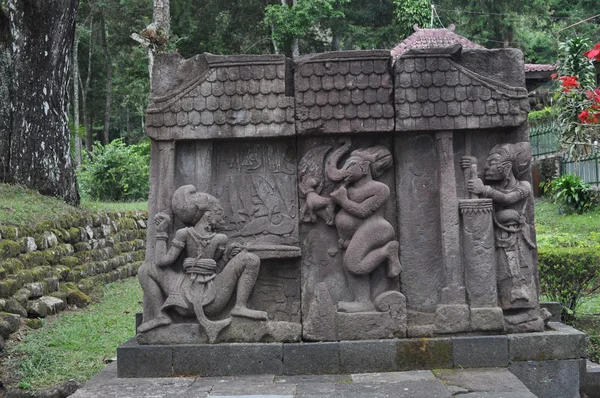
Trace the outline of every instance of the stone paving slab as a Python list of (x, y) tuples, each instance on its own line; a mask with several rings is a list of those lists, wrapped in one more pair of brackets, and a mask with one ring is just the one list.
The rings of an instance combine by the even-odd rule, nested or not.
[(505, 368), (467, 369), (461, 370), (424, 370), (401, 372), (362, 373), (327, 375), (297, 375), (291, 376), (275, 375), (208, 377), (150, 378), (117, 378), (116, 363), (111, 363), (71, 397), (76, 398), (217, 398), (387, 398), (451, 398), (458, 395), (462, 398), (536, 398), (514, 375)]

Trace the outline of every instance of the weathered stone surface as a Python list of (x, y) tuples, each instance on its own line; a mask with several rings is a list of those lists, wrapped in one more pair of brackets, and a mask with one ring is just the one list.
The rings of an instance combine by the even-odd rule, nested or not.
[(27, 315), (30, 317), (34, 317), (45, 318), (51, 311), (47, 304), (45, 302), (38, 300), (28, 302), (27, 311)]
[(509, 353), (511, 361), (523, 361), (528, 360), (541, 361), (586, 358), (586, 335), (583, 333), (569, 326), (552, 322), (548, 325), (552, 329), (544, 332), (514, 334), (508, 335)]
[(580, 376), (580, 360), (550, 360), (548, 361), (518, 361), (510, 363), (509, 370), (520, 379), (527, 388), (538, 397), (551, 398), (579, 398)]
[(9, 298), (6, 302), (4, 307), (4, 311), (11, 313), (20, 315), (22, 317), (27, 317), (27, 311), (18, 301), (13, 298)]
[(398, 340), (396, 348), (396, 359), (399, 370), (430, 369), (449, 368), (453, 368), (453, 351), (451, 338), (422, 338), (420, 339)]
[(0, 321), (5, 322), (8, 324), (8, 330), (9, 334), (15, 332), (19, 329), (21, 316), (17, 314), (15, 314), (4, 312), (0, 312)]
[(310, 304), (310, 309), (303, 323), (303, 339), (310, 341), (328, 341), (337, 340), (336, 309), (332, 301), (326, 284), (322, 282), (315, 287), (313, 298)]
[(397, 340), (369, 340), (365, 341), (343, 341), (339, 342), (340, 371), (344, 373), (378, 372), (395, 371), (399, 369), (397, 362)]
[(123, 378), (132, 378), (167, 377), (173, 375), (173, 364), (174, 350), (168, 346), (140, 346), (135, 339), (131, 339), (117, 348), (118, 362), (118, 377)]
[(289, 375), (320, 374), (340, 374), (339, 342), (324, 342), (319, 343), (303, 344), (304, 343), (293, 344), (284, 344), (283, 349), (284, 374)]
[(490, 367), (505, 367), (509, 365), (508, 344), (508, 338), (505, 336), (471, 336), (467, 337), (452, 337), (453, 358), (454, 366), (463, 368)]
[(581, 391), (586, 394), (590, 398), (600, 398), (600, 365), (590, 361), (587, 359), (581, 387)]
[(436, 371), (436, 376), (446, 385), (461, 387), (471, 393), (479, 393), (472, 396), (492, 397), (495, 395), (485, 395), (498, 393), (500, 396), (530, 398), (536, 398), (521, 381), (506, 368), (493, 368), (491, 369), (466, 369), (444, 370)]
[(65, 305), (64, 301), (55, 297), (47, 296), (43, 296), (39, 298), (39, 301), (44, 303), (49, 309), (49, 313), (51, 314), (55, 314), (65, 309)]
[(547, 320), (550, 322), (561, 322), (561, 317), (562, 305), (558, 302), (540, 302), (540, 306), (541, 308), (545, 308), (550, 312), (551, 316), (552, 317)]

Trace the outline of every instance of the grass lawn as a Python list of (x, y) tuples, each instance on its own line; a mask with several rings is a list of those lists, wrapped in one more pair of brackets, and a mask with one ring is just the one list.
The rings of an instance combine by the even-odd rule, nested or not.
[(5, 184), (0, 183), (0, 224), (20, 226), (28, 226), (44, 220), (56, 221), (66, 214), (80, 214), (92, 211), (96, 212), (100, 210), (111, 211), (147, 210), (147, 202), (115, 203), (111, 203), (95, 202), (83, 200), (80, 207), (71, 206), (58, 199), (40, 195), (39, 193), (20, 186)]
[[(535, 206), (536, 226), (538, 245), (542, 246), (563, 238), (570, 240), (596, 242), (600, 241), (600, 208), (580, 215), (575, 214), (569, 215), (559, 215), (558, 206), (546, 200), (537, 200)], [(590, 359), (600, 363), (600, 294), (594, 293), (582, 298), (576, 309), (576, 318), (571, 322), (573, 326), (589, 334), (588, 354)]]
[(136, 277), (109, 284), (99, 294), (104, 297), (85, 309), (62, 314), (52, 322), (46, 322), (42, 328), (35, 330), (29, 330), (18, 344), (10, 343), (4, 351), (4, 371), (8, 373), (10, 379), (18, 380), (18, 387), (26, 389), (37, 389), (62, 383), (71, 379), (83, 382), (91, 378), (105, 366), (104, 359), (116, 357), (116, 347), (135, 335), (135, 313), (141, 310), (142, 291)]

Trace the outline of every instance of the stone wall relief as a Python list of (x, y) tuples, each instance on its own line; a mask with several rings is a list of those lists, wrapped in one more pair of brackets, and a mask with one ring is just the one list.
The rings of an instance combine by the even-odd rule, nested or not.
[[(477, 175), (476, 159), (468, 156), (462, 158), (461, 166), (465, 171), (468, 192), (477, 196), (480, 199), (470, 199), (472, 205), (476, 200), (482, 203), (476, 206), (471, 205), (471, 214), (475, 210), (485, 213), (485, 208), (489, 208), (489, 217), (493, 226), (495, 276), (497, 284), (498, 306), (504, 311), (507, 331), (527, 331), (543, 329), (543, 321), (540, 317), (538, 302), (533, 255), (536, 247), (531, 235), (532, 222), (528, 217), (529, 208), (532, 204), (533, 196), (531, 185), (526, 179), (529, 174), (531, 157), (531, 149), (528, 141), (514, 144), (498, 144), (489, 152), (481, 178)], [(479, 251), (467, 251), (464, 257), (473, 259)], [(467, 201), (461, 201), (461, 211), (464, 215), (468, 210)], [(495, 300), (489, 299), (490, 308)], [(486, 200), (490, 205), (483, 204)]]
[[(325, 144), (309, 149), (299, 162), (298, 171), (298, 182), (301, 200), (300, 221), (305, 224), (316, 223), (319, 218), (336, 231), (337, 245), (326, 249), (330, 257), (340, 256), (347, 287), (350, 293), (350, 300), (339, 300), (334, 305), (327, 282), (317, 282), (308, 315), (305, 320), (305, 338), (319, 340), (365, 338), (403, 337), (406, 332), (406, 299), (396, 288), (401, 270), (399, 247), (394, 228), (384, 217), (384, 208), (390, 197), (390, 188), (384, 183), (376, 179), (393, 165), (392, 155), (386, 147), (379, 145), (351, 150), (351, 139), (343, 139), (337, 149)], [(375, 296), (372, 287), (372, 274), (383, 267), (388, 288)]]
[[(153, 261), (145, 263), (139, 270), (139, 279), (144, 292), (144, 316), (142, 324), (138, 328), (138, 341), (145, 344), (177, 342), (204, 343), (214, 343), (218, 341), (257, 341), (266, 340), (293, 341), (299, 339), (300, 325), (287, 322), (275, 322), (269, 320), (266, 312), (248, 308), (248, 301), (258, 276), (262, 258), (272, 258), (280, 252), (284, 257), (299, 248), (278, 245), (242, 244), (231, 240), (218, 230), (223, 226), (223, 209), (218, 199), (207, 193), (198, 192), (194, 186), (186, 185), (177, 189), (172, 196), (171, 212), (186, 226), (177, 230), (170, 237), (171, 218), (161, 211), (154, 216), (157, 231)], [(182, 257), (182, 266), (178, 267), (180, 257)], [(229, 303), (235, 297), (233, 307)], [(194, 318), (197, 324), (189, 321)]]

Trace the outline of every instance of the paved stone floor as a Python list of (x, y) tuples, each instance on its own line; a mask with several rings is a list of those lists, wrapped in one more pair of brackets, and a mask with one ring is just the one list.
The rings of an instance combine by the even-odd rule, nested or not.
[(132, 379), (119, 379), (116, 375), (116, 363), (112, 363), (75, 393), (71, 398), (89, 398), (93, 397), (114, 398), (233, 398), (331, 398), (335, 397), (354, 398), (444, 398), (456, 396), (463, 398), (536, 398), (514, 375), (506, 369), (498, 368), (429, 371), (427, 370), (404, 372), (311, 376), (274, 376), (270, 375), (227, 377)]

